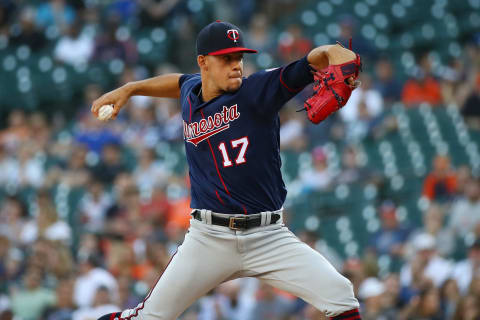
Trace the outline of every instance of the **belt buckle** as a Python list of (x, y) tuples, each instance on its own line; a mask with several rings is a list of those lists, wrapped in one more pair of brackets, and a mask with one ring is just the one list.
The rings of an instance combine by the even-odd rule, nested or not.
[(233, 230), (241, 230), (246, 229), (246, 225), (243, 227), (236, 227), (236, 221), (245, 221), (246, 223), (246, 217), (230, 217), (229, 220), (229, 228)]

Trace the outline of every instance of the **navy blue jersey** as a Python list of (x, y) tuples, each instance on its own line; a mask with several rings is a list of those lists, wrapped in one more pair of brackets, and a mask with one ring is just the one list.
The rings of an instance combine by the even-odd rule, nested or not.
[(291, 98), (313, 80), (310, 67), (305, 57), (284, 67), (255, 73), (243, 79), (241, 87), (235, 93), (225, 93), (205, 103), (200, 97), (201, 79), (199, 74), (183, 74), (180, 79), (182, 113), (185, 145), (191, 183), (191, 207), (232, 214), (237, 213), (251, 214), (266, 211), (278, 210), (282, 207), (287, 192), (281, 174), (279, 123), (278, 111)]

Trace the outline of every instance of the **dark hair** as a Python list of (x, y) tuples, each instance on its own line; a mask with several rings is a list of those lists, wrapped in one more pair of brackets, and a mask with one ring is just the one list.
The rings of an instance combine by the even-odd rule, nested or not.
[(24, 218), (28, 216), (28, 208), (24, 201), (18, 196), (16, 195), (10, 195), (6, 197), (6, 201), (11, 201), (17, 203), (17, 204), (20, 208), (20, 215), (23, 219)]

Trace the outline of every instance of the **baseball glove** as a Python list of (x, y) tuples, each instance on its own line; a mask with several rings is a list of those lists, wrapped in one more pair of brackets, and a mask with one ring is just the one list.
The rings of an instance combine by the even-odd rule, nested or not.
[[(314, 75), (314, 94), (304, 102), (304, 107), (302, 110), (307, 110), (308, 119), (315, 124), (317, 124), (326, 119), (329, 115), (343, 107), (347, 102), (353, 90), (360, 85), (360, 81), (357, 80), (359, 72), (362, 71), (362, 63), (359, 55), (346, 49), (338, 43), (341, 46), (334, 46), (330, 52), (328, 52), (330, 66), (322, 70), (315, 70)], [(349, 48), (351, 49), (351, 39)], [(355, 55), (354, 59), (351, 58)]]

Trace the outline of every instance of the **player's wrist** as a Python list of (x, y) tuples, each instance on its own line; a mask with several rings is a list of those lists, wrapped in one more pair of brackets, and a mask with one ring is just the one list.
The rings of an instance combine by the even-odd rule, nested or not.
[(138, 91), (138, 83), (134, 82), (129, 82), (122, 86), (122, 88), (129, 98), (132, 96), (136, 95)]

